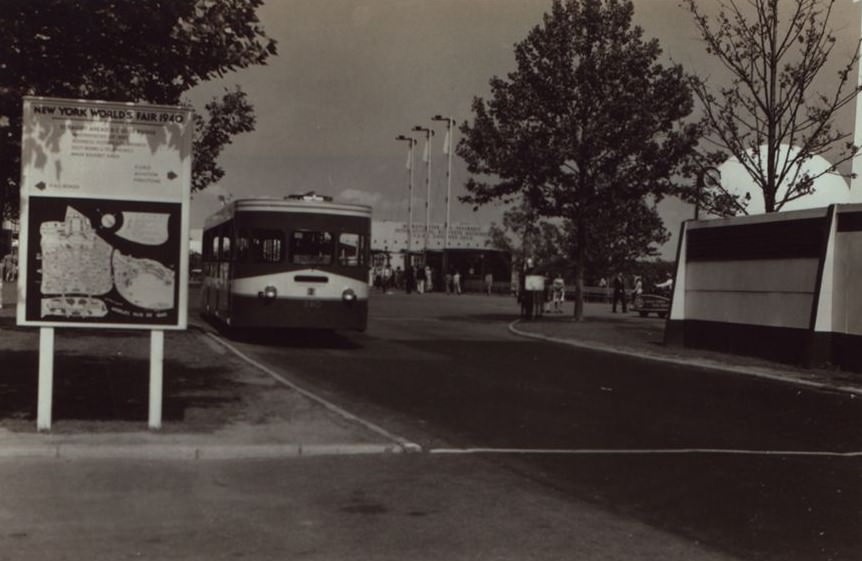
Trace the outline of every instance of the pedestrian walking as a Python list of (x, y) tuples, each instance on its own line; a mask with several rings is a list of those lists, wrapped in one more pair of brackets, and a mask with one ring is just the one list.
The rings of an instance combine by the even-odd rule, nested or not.
[(426, 268), (420, 267), (422, 266), (417, 266), (416, 269), (417, 291), (418, 294), (424, 294), (426, 287)]
[(546, 272), (543, 276), (543, 285), (542, 300), (543, 302), (542, 313), (550, 313), (551, 311), (552, 292), (551, 287), (551, 282), (550, 275)]
[(434, 288), (433, 277), (433, 269), (429, 266), (425, 266), (425, 270), (426, 292), (432, 292)]
[(554, 313), (563, 313), (562, 307), (565, 297), (565, 282), (561, 274), (558, 272), (555, 276), (552, 282), (552, 291), (553, 309)]
[(390, 265), (387, 263), (383, 270), (383, 291), (386, 293), (390, 293), (394, 281), (393, 276), (393, 271)]
[(416, 282), (415, 271), (413, 267), (408, 265), (405, 270), (405, 289), (407, 294), (411, 294), (416, 288)]
[(655, 284), (655, 288), (661, 293), (670, 295), (671, 293), (672, 295), (673, 285), (674, 282), (671, 273), (666, 273), (665, 280), (662, 282)]
[(613, 291), (612, 312), (617, 314), (617, 307), (619, 301), (622, 305), (622, 312), (627, 313), (627, 305), (625, 287), (625, 282), (622, 273), (617, 273), (613, 280)]
[(636, 275), (633, 279), (634, 288), (632, 289), (631, 298), (631, 304), (633, 309), (641, 308), (642, 304), (642, 300), (641, 296), (643, 293), (643, 283), (641, 277)]
[(493, 287), (494, 280), (493, 273), (489, 272), (484, 276), (485, 287), (487, 295), (492, 295)]
[(598, 284), (599, 288), (604, 289), (602, 290), (604, 302), (611, 302), (611, 294), (609, 285), (605, 277), (601, 277)]
[(533, 319), (534, 315), (534, 292), (531, 290), (527, 290), (526, 281), (527, 276), (532, 274), (533, 270), (532, 260), (528, 259), (525, 264), (519, 278), (518, 295), (518, 299), (521, 309), (521, 317), (524, 319)]
[(460, 272), (456, 269), (452, 275), (453, 291), (456, 295), (461, 295), (461, 277)]

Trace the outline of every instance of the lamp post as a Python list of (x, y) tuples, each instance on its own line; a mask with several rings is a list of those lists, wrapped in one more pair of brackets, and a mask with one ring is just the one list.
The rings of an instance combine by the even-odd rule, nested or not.
[(447, 180), (447, 188), (445, 200), (446, 210), (444, 229), (443, 262), (443, 271), (445, 275), (448, 271), (447, 262), (447, 252), (449, 244), (450, 224), (450, 206), (451, 192), (452, 158), (453, 131), (455, 120), (449, 117), (444, 117), (438, 114), (434, 116), (431, 120), (437, 122), (445, 122), (447, 129), (444, 144), (444, 153), (447, 154), (448, 159), (446, 176)]
[(408, 223), (407, 246), (407, 261), (404, 267), (411, 265), (412, 243), (413, 217), (413, 176), (414, 154), (414, 147), (418, 141), (415, 138), (403, 135), (398, 135), (395, 140), (408, 142), (408, 157), (407, 162), (409, 182), (408, 185)]
[[(712, 166), (705, 166), (700, 169), (697, 175), (695, 208), (694, 211), (694, 219), (699, 220), (701, 198), (704, 186), (706, 186), (706, 179), (708, 178), (715, 184), (720, 184), (720, 170)], [(718, 174), (718, 180), (714, 176), (710, 176), (710, 173)]]
[(432, 129), (417, 125), (411, 129), (415, 132), (421, 132), (425, 134), (425, 142), (423, 158), (426, 164), (426, 185), (425, 218), (424, 241), (425, 265), (428, 265), (429, 234), (431, 210), (431, 163), (430, 144), (431, 136), (435, 133)]

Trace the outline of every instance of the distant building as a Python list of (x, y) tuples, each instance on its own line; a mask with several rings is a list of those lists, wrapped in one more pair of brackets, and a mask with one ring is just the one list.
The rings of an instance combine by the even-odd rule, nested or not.
[(443, 287), (442, 280), (447, 268), (450, 272), (457, 270), (463, 279), (462, 284), (466, 290), (481, 290), (486, 273), (492, 274), (496, 282), (509, 287), (511, 256), (506, 252), (492, 248), (490, 244), (489, 227), (470, 223), (454, 223), (450, 225), (448, 245), (446, 246), (445, 225), (441, 223), (430, 224), (426, 246), (424, 223), (414, 223), (409, 248), (407, 223), (395, 221), (373, 221), (371, 242), (372, 262), (375, 268), (382, 268), (388, 263), (393, 270), (399, 268), (404, 270), (407, 263), (418, 265), (428, 264), (434, 272), (433, 286)]

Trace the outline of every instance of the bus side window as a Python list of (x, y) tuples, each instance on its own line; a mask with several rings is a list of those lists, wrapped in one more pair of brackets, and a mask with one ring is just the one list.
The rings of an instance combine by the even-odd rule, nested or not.
[(221, 244), (221, 238), (217, 235), (212, 236), (211, 251), (212, 261), (217, 261), (220, 259), (221, 251), (220, 252)]
[(242, 229), (238, 231), (235, 250), (235, 260), (239, 262), (243, 262), (247, 260), (249, 256), (250, 242), (248, 232), (247, 230)]
[(252, 232), (251, 245), (253, 260), (257, 262), (274, 263), (282, 261), (283, 255), (283, 237), (282, 232), (275, 230), (256, 230)]
[(225, 233), (222, 237), (222, 244), (221, 261), (231, 261), (231, 239), (229, 235)]

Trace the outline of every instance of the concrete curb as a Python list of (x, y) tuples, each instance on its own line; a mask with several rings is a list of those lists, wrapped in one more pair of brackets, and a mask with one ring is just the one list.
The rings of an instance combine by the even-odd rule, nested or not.
[(250, 445), (246, 444), (106, 444), (62, 443), (18, 443), (0, 444), (0, 460), (30, 458), (37, 459), (92, 460), (189, 461), (267, 459), (282, 459), (306, 457), (399, 454), (411, 453), (415, 451), (395, 444), (273, 444)]
[(843, 385), (832, 384), (794, 377), (764, 368), (729, 365), (707, 359), (687, 358), (682, 358), (646, 352), (630, 348), (619, 347), (599, 342), (589, 342), (553, 337), (521, 330), (516, 327), (520, 320), (515, 320), (509, 324), (508, 328), (510, 332), (518, 336), (566, 345), (579, 348), (677, 365), (692, 366), (717, 372), (750, 376), (788, 384), (823, 390), (842, 392), (857, 396), (862, 396), (862, 388)]

